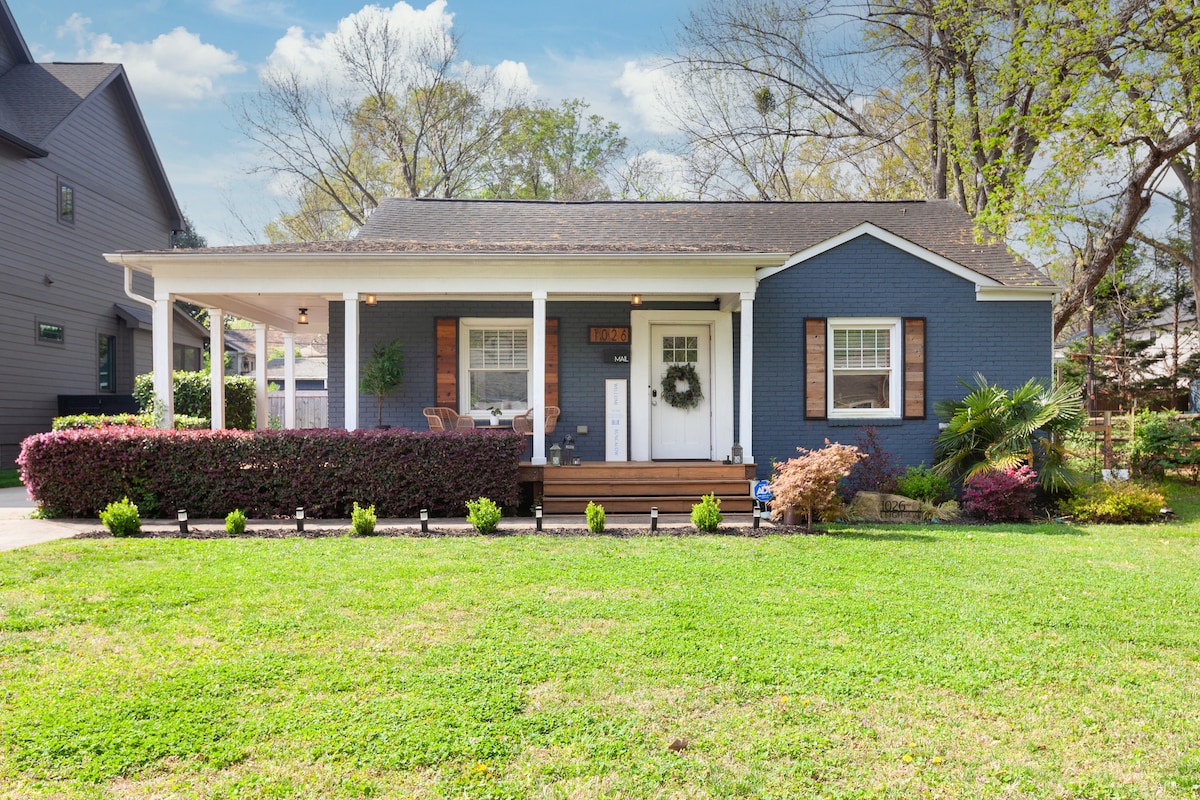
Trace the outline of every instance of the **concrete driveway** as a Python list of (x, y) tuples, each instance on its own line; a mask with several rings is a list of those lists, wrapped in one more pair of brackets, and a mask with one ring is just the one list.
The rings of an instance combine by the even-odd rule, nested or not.
[(29, 515), (35, 509), (35, 504), (29, 500), (24, 487), (0, 489), (0, 551), (4, 551), (57, 539), (68, 538), (86, 529), (94, 528), (97, 523), (93, 521), (73, 522), (30, 519)]

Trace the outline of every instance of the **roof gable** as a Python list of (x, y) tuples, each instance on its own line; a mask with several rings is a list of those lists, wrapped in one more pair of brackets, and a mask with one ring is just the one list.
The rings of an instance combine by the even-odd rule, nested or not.
[(1002, 286), (1001, 282), (949, 259), (944, 256), (868, 222), (864, 222), (838, 235), (795, 254), (782, 265), (759, 270), (757, 276), (761, 280), (806, 262), (862, 236), (869, 236), (977, 285), (991, 287)]
[(4, 71), (3, 66), (10, 64), (33, 63), (32, 55), (21, 33), (9, 8), (6, 0), (0, 0), (0, 74)]

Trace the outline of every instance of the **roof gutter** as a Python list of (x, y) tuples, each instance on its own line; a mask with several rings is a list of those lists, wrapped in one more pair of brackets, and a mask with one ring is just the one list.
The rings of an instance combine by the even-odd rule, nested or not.
[(156, 308), (155, 300), (136, 294), (133, 289), (133, 271), (132, 267), (128, 265), (124, 265), (124, 289), (125, 293), (130, 299), (148, 306), (153, 310)]
[(0, 128), (0, 140), (7, 143), (22, 152), (26, 157), (37, 158), (43, 158), (49, 155), (48, 151)]

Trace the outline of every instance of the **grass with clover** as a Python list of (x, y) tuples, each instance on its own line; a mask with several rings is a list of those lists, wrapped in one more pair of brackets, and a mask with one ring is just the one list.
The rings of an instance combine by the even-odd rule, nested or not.
[(1200, 788), (1200, 503), (1194, 492), (1175, 491), (1181, 522), (1152, 526), (835, 527), (822, 536), (571, 538), (520, 536), (440, 539), (191, 540), (109, 539), (57, 542), (4, 554), (0, 564), (0, 797), (17, 798), (798, 797), (1195, 798)]

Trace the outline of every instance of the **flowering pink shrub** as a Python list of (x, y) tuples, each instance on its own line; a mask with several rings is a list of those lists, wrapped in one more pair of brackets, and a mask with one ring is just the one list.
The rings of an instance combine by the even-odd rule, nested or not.
[(856, 463), (867, 457), (857, 447), (833, 443), (826, 439), (826, 446), (819, 450), (810, 450), (800, 447), (796, 448), (802, 455), (777, 465), (771, 483), (774, 499), (772, 503), (772, 518), (779, 520), (787, 508), (803, 509), (807, 516), (807, 526), (810, 530), (814, 517), (840, 502), (836, 494), (838, 482), (850, 472)]
[(381, 517), (414, 516), (424, 507), (436, 516), (460, 516), (465, 500), (484, 495), (502, 505), (513, 509), (519, 501), (518, 470), (526, 439), (512, 432), (486, 431), (445, 432), (306, 430), (278, 431), (183, 431), (112, 427), (40, 433), (25, 440), (17, 463), (30, 496), (54, 516), (93, 517), (109, 503), (127, 496), (149, 517), (171, 516), (176, 508), (187, 508), (193, 518), (221, 518), (238, 507), (252, 517), (290, 516), (299, 505), (313, 518), (347, 518), (354, 502), (374, 504)]
[(990, 522), (1032, 520), (1032, 509), (1038, 485), (1037, 474), (1030, 466), (1024, 465), (1018, 468), (990, 471), (978, 474), (967, 480), (963, 489), (964, 511), (973, 516)]

